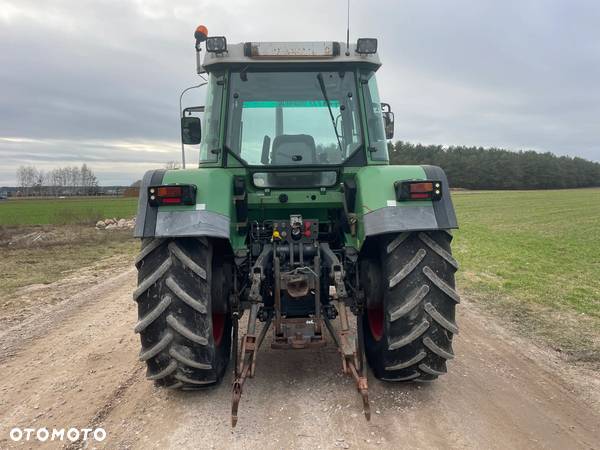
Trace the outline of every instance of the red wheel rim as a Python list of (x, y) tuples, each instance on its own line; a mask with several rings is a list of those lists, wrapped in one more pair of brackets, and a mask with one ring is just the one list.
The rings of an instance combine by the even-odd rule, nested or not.
[(367, 309), (367, 317), (372, 337), (377, 341), (381, 340), (383, 336), (384, 330), (384, 312), (382, 306), (378, 306), (376, 307)]
[(213, 313), (212, 316), (212, 325), (213, 337), (215, 346), (219, 346), (223, 337), (225, 324), (225, 314)]

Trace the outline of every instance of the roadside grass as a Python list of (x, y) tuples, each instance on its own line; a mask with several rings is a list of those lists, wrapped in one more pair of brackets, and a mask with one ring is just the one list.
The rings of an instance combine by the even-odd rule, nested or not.
[[(589, 361), (600, 365), (600, 188), (582, 190), (457, 192), (452, 193), (461, 229), (456, 231), (453, 250), (462, 267), (457, 276), (458, 286), (469, 300), (490, 310), (501, 320), (533, 339), (541, 339), (566, 355), (571, 361)], [(81, 199), (11, 200), (0, 203), (0, 248), (1, 298), (9, 297), (23, 287), (32, 284), (48, 284), (63, 278), (76, 270), (119, 255), (133, 259), (140, 245), (130, 232), (110, 232), (95, 230), (90, 224), (104, 217), (130, 217), (135, 214), (137, 198), (82, 198)]]
[(458, 286), (468, 298), (489, 308), (524, 333), (532, 337), (541, 337), (554, 348), (564, 352), (573, 360), (600, 362), (600, 188), (575, 190), (529, 191), (458, 192), (452, 194), (461, 228), (455, 234), (454, 254), (462, 265), (457, 277)]
[(0, 272), (1, 276), (0, 291), (0, 298), (5, 300), (27, 285), (46, 285), (64, 278), (79, 269), (96, 265), (115, 257), (133, 257), (139, 247), (139, 241), (133, 238), (132, 231), (113, 231), (97, 230), (92, 226), (98, 220), (109, 217), (126, 218), (134, 216), (137, 208), (137, 198), (109, 197), (78, 197), (80, 198), (20, 199), (12, 199), (0, 202)]
[(104, 218), (126, 218), (134, 216), (137, 209), (137, 198), (129, 197), (82, 197), (78, 198), (67, 198), (61, 199), (57, 198), (45, 199), (11, 199), (0, 202), (0, 226), (49, 225), (90, 224)]
[(131, 230), (106, 232), (88, 226), (70, 225), (68, 226), (40, 226), (34, 227), (4, 228), (0, 229), (0, 270), (2, 282), (0, 284), (0, 306), (21, 288), (36, 284), (49, 284), (68, 276), (77, 270), (116, 256), (130, 257), (131, 261), (139, 248), (139, 241), (133, 238)]

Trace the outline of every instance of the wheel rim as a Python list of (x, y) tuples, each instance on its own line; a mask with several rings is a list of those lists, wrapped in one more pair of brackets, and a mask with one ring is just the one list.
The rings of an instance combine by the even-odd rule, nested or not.
[(372, 337), (377, 341), (381, 340), (383, 336), (384, 330), (384, 311), (382, 305), (377, 306), (372, 308), (367, 308), (367, 317)]
[(212, 313), (212, 325), (213, 337), (215, 346), (219, 346), (223, 337), (224, 333), (225, 323), (225, 314), (219, 313)]

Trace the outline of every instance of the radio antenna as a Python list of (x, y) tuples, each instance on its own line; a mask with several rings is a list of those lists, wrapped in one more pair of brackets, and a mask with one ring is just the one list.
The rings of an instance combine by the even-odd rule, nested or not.
[(349, 45), (349, 29), (350, 19), (349, 21), (350, 15), (350, 0), (347, 0), (347, 33), (346, 52), (345, 54), (346, 56), (350, 56)]

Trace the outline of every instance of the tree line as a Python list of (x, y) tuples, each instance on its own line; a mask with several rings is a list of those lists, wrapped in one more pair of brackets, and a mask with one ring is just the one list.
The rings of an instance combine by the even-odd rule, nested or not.
[(66, 195), (70, 196), (75, 195), (94, 195), (98, 193), (98, 181), (92, 170), (85, 163), (81, 167), (71, 166), (56, 168), (49, 171), (45, 172), (32, 165), (20, 166), (17, 170), (17, 183), (20, 190), (20, 195), (25, 196), (48, 196)]
[(425, 145), (400, 141), (389, 145), (391, 164), (437, 165), (443, 168), (452, 187), (472, 189), (554, 189), (591, 187), (600, 186), (600, 163), (589, 161), (579, 157), (557, 156), (551, 153), (539, 153), (532, 151), (521, 151), (517, 152), (494, 148), (485, 149), (480, 147)]

